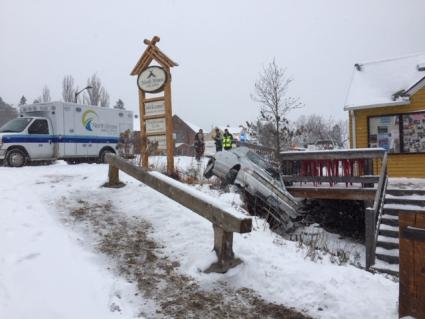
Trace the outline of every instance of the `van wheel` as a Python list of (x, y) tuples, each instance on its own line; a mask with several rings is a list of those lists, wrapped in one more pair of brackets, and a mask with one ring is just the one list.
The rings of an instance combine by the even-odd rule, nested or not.
[(13, 149), (7, 152), (6, 159), (8, 166), (13, 167), (21, 167), (25, 165), (27, 160), (27, 156), (26, 156), (25, 152), (19, 149)]
[(111, 150), (105, 149), (107, 150), (103, 150), (100, 152), (99, 159), (99, 163), (103, 163), (107, 164), (108, 163), (106, 159), (106, 154), (114, 154)]

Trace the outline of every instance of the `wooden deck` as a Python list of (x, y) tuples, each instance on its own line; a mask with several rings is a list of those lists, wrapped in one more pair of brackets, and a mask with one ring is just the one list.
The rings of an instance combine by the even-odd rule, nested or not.
[(319, 151), (300, 151), (282, 152), (280, 155), (280, 163), (282, 174), (282, 179), (286, 185), (289, 192), (296, 197), (311, 199), (357, 200), (366, 201), (374, 201), (379, 182), (383, 178), (379, 175), (374, 175), (374, 166), (379, 165), (380, 168), (385, 154), (385, 150), (380, 148), (374, 149), (325, 150)]
[(352, 200), (369, 201), (373, 201), (375, 197), (376, 192), (376, 188), (360, 188), (350, 187), (321, 187), (310, 185), (312, 186), (287, 186), (287, 189), (294, 197), (310, 199), (322, 199), (345, 200)]

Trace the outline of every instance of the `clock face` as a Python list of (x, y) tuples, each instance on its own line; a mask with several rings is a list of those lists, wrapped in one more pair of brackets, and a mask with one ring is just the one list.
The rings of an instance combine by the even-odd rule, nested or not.
[(145, 92), (150, 93), (157, 93), (162, 91), (167, 80), (167, 73), (162, 67), (156, 66), (150, 66), (142, 71), (138, 77), (137, 82), (139, 89)]

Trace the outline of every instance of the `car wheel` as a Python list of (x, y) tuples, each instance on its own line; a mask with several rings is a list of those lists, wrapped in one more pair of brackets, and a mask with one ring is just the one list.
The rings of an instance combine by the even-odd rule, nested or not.
[(9, 151), (6, 156), (8, 166), (13, 167), (21, 167), (25, 165), (27, 160), (27, 156), (26, 156), (25, 152), (19, 149), (13, 149)]
[(234, 168), (232, 168), (225, 176), (223, 183), (225, 185), (233, 184), (235, 180), (238, 173), (238, 170)]
[(213, 175), (213, 169), (215, 164), (215, 160), (214, 159), (210, 159), (205, 169), (204, 173), (204, 177), (208, 179), (212, 177)]

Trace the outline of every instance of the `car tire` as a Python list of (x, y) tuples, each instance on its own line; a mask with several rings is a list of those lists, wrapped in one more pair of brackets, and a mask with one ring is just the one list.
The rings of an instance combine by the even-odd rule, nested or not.
[(24, 151), (23, 151), (19, 149), (13, 149), (9, 151), (8, 150), (6, 157), (6, 161), (9, 167), (21, 167), (25, 165), (27, 161), (27, 156)]
[(225, 176), (223, 183), (226, 186), (230, 184), (233, 184), (235, 180), (238, 173), (238, 170), (236, 168), (232, 168)]
[(213, 175), (213, 169), (215, 164), (215, 160), (214, 159), (210, 159), (205, 169), (204, 173), (204, 177), (208, 179), (212, 177)]

